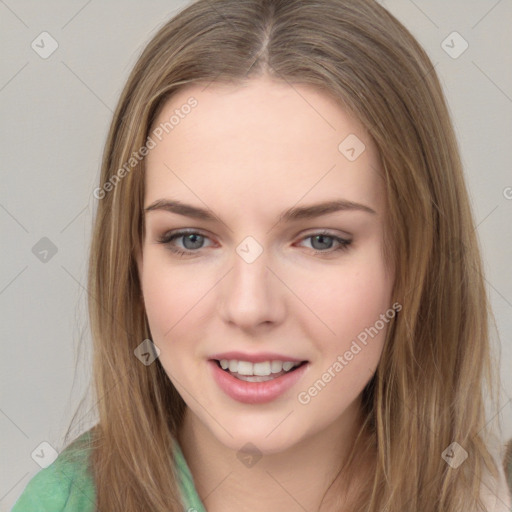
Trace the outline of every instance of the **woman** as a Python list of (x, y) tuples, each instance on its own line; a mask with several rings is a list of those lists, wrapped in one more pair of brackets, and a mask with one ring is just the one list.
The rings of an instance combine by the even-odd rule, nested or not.
[[(487, 304), (480, 257), (457, 145), (442, 91), (430, 59), (408, 31), (380, 5), (364, 0), (199, 1), (187, 7), (160, 29), (141, 55), (121, 96), (106, 143), (91, 250), (89, 285), (99, 423), (30, 483), (14, 510), (27, 510), (33, 499), (45, 510), (169, 511), (204, 510), (432, 511), (510, 510), (510, 498), (500, 465), (492, 455), (482, 396), (490, 375)], [(38, 490), (43, 486), (52, 493), (52, 502)]]

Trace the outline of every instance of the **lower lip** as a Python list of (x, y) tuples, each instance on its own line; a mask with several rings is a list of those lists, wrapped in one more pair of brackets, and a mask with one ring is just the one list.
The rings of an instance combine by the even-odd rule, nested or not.
[(233, 399), (243, 403), (256, 404), (269, 402), (275, 399), (284, 393), (294, 385), (304, 374), (307, 370), (309, 363), (304, 364), (295, 370), (269, 381), (261, 382), (251, 382), (239, 380), (219, 367), (216, 361), (210, 359), (208, 362), (212, 370), (214, 379), (222, 390)]

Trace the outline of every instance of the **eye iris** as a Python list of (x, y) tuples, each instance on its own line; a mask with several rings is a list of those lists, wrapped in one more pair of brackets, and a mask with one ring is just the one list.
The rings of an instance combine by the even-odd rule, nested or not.
[[(203, 236), (198, 234), (195, 234), (191, 233), (193, 234), (183, 235), (184, 248), (189, 249), (196, 249), (201, 247)], [(197, 244), (199, 239), (199, 243), (198, 245), (191, 247), (187, 247), (187, 243), (185, 242), (189, 241), (193, 243), (194, 245), (194, 241)]]
[[(312, 237), (312, 246), (316, 249), (329, 249), (331, 244), (332, 242), (332, 237), (331, 237), (327, 235), (323, 235), (319, 234), (321, 235), (316, 235)], [(318, 240), (319, 239), (321, 244), (324, 239), (328, 239), (331, 243), (327, 243), (327, 244), (329, 247), (315, 247), (315, 246), (314, 242)]]

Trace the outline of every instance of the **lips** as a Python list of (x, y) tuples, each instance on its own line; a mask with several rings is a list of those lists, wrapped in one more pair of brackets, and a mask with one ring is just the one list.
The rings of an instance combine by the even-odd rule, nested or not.
[(284, 374), (264, 382), (248, 382), (243, 380), (239, 380), (219, 366), (216, 360), (211, 360), (207, 363), (213, 379), (221, 390), (228, 396), (234, 400), (242, 403), (251, 404), (261, 404), (273, 401), (284, 395), (302, 379), (311, 366), (308, 363), (302, 364), (292, 371), (284, 372)]

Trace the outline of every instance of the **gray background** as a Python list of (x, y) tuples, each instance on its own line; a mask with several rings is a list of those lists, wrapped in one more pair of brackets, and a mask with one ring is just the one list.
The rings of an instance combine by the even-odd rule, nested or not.
[[(2, 64), (0, 71), (1, 155), (0, 221), (2, 232), (2, 255), (0, 275), (0, 297), (2, 340), (0, 413), (1, 445), (0, 511), (8, 511), (31, 477), (41, 468), (31, 454), (41, 452), (40, 442), (47, 442), (59, 452), (63, 447), (63, 434), (90, 381), (90, 337), (86, 317), (86, 273), (91, 221), (95, 203), (92, 193), (99, 176), (100, 157), (113, 110), (129, 72), (145, 43), (170, 16), (188, 1), (46, 1), (0, 0), (0, 29)], [(428, 52), (441, 79), (457, 131), (486, 268), (487, 283), (501, 341), (502, 404), (503, 439), (512, 437), (512, 376), (509, 370), (512, 359), (512, 187), (512, 98), (512, 0), (466, 1), (387, 0), (380, 2), (408, 27)], [(455, 30), (470, 44), (466, 51), (455, 59), (444, 50), (441, 43)], [(44, 30), (58, 42), (58, 49), (45, 60), (30, 46)], [(94, 416), (86, 413), (94, 404), (89, 397), (81, 411), (77, 435), (95, 422)], [(44, 236), (57, 248), (56, 254), (33, 254)], [(452, 53), (461, 49), (461, 41), (448, 39)]]

